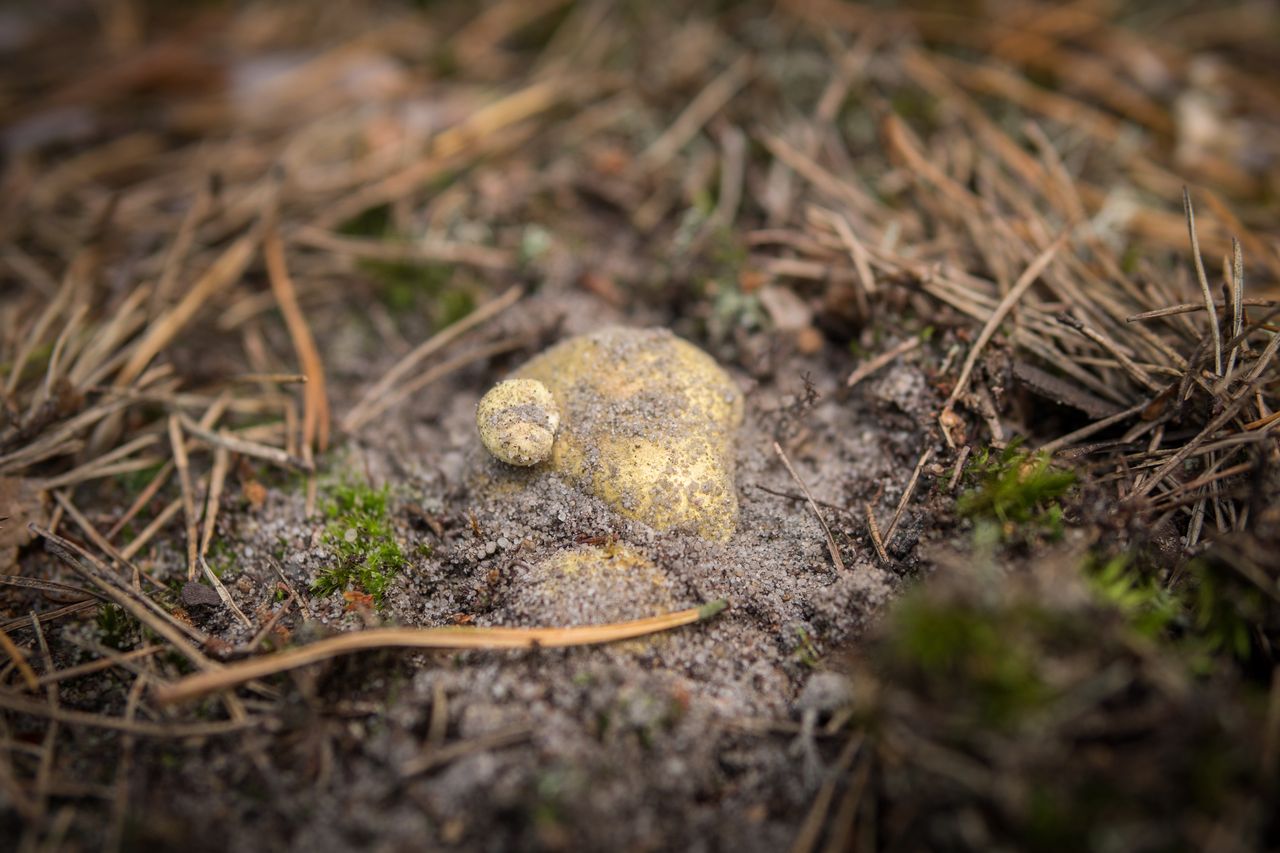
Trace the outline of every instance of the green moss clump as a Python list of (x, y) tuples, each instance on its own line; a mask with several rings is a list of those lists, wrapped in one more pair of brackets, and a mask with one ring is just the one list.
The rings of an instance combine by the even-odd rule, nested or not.
[(1141, 636), (1170, 619), (1187, 626), (1193, 621), (1164, 593), (1144, 582), (1138, 557), (1080, 569), (1073, 553), (1044, 554), (1034, 573), (1011, 573), (958, 562), (893, 604), (878, 631), (852, 661), (858, 717), (876, 761), (872, 776), (886, 805), (881, 824), (901, 826), (898, 849), (1135, 850), (1200, 849), (1204, 826), (1231, 827), (1240, 849), (1252, 849), (1274, 829), (1274, 785), (1266, 783), (1255, 740), (1265, 706), (1223, 666), (1203, 672), (1184, 646)]
[(1041, 538), (1057, 541), (1063, 534), (1062, 508), (1058, 499), (1065, 495), (1077, 481), (1075, 473), (1053, 467), (1049, 455), (1027, 453), (1015, 441), (997, 454), (987, 449), (977, 452), (965, 471), (970, 487), (956, 502), (959, 514), (973, 519), (977, 527), (977, 538), (984, 543), (1032, 543)]
[(1160, 637), (1184, 615), (1183, 605), (1178, 597), (1138, 567), (1129, 555), (1121, 554), (1103, 562), (1093, 559), (1085, 560), (1084, 572), (1096, 594), (1104, 601), (1121, 611), (1135, 630), (1147, 637)]
[(138, 625), (133, 618), (122, 608), (114, 604), (106, 603), (99, 608), (96, 619), (98, 634), (103, 644), (119, 651), (128, 651), (136, 646), (139, 638)]
[(359, 265), (379, 286), (381, 300), (395, 314), (422, 311), (430, 318), (434, 328), (442, 328), (464, 317), (475, 308), (475, 298), (465, 282), (455, 283), (455, 267), (449, 263), (361, 261)]
[(325, 529), (324, 542), (334, 553), (338, 563), (320, 575), (311, 587), (315, 594), (326, 595), (355, 586), (372, 596), (376, 605), (380, 606), (393, 579), (407, 562), (402, 550), (395, 538), (388, 514), (388, 491), (362, 484), (337, 486), (323, 508), (330, 520)]
[(898, 603), (883, 649), (888, 666), (932, 695), (934, 700), (949, 706), (961, 721), (1003, 729), (1017, 724), (1050, 699), (1053, 693), (1038, 671), (1037, 650), (1033, 644), (1013, 642), (1012, 637), (1037, 636), (1050, 616), (1033, 606), (1020, 606), (996, 612), (976, 601), (952, 600), (916, 593)]
[(1194, 583), (1187, 595), (1194, 618), (1194, 630), (1210, 653), (1229, 655), (1238, 661), (1259, 667), (1264, 678), (1274, 663), (1280, 630), (1280, 601), (1273, 590), (1280, 588), (1280, 573), (1264, 554), (1259, 560), (1252, 560), (1231, 541), (1222, 541), (1217, 547), (1192, 563), (1189, 570)]
[(798, 663), (808, 669), (817, 669), (821, 660), (821, 655), (812, 638), (803, 626), (797, 625), (795, 629), (797, 640), (792, 656)]
[(1168, 576), (1140, 552), (1124, 553), (1105, 560), (1095, 554), (1086, 560), (1083, 569), (1096, 595), (1104, 602), (1117, 608), (1137, 632), (1182, 651), (1202, 675), (1233, 661), (1243, 666), (1244, 672), (1269, 683), (1276, 638), (1280, 636), (1280, 603), (1267, 591), (1276, 585), (1277, 571), (1249, 558), (1235, 547), (1240, 538), (1219, 540), (1209, 551)]

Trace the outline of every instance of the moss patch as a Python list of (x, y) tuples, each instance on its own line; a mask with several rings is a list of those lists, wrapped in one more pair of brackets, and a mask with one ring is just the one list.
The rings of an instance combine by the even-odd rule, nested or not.
[(1063, 532), (1062, 508), (1059, 500), (1077, 482), (1074, 472), (1054, 468), (1048, 455), (1027, 453), (1015, 442), (998, 452), (988, 449), (978, 451), (966, 469), (966, 479), (970, 486), (957, 501), (957, 511), (975, 521), (978, 542), (990, 544), (1024, 542), (1030, 544), (1039, 539), (1059, 540)]
[(372, 596), (379, 607), (392, 580), (406, 564), (406, 559), (393, 531), (388, 514), (388, 491), (361, 484), (336, 486), (323, 507), (329, 520), (324, 533), (324, 542), (333, 552), (337, 563), (321, 574), (312, 585), (313, 593), (327, 595), (354, 587)]

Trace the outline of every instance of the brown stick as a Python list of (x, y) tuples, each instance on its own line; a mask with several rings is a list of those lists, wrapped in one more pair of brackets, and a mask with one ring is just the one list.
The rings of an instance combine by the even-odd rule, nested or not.
[(349, 433), (356, 431), (372, 418), (371, 412), (401, 378), (414, 369), (419, 363), (468, 331), (511, 306), (523, 295), (523, 288), (516, 286), (456, 322), (441, 330), (402, 358), (372, 387), (342, 421), (342, 431)]
[(890, 349), (859, 365), (849, 376), (846, 381), (846, 388), (852, 388), (866, 378), (887, 365), (899, 357), (917, 348), (921, 343), (921, 337), (913, 336), (901, 342)]
[(237, 663), (220, 670), (199, 673), (165, 686), (153, 688), (153, 698), (162, 705), (185, 701), (264, 677), (355, 652), (392, 648), (425, 649), (519, 649), (558, 648), (606, 643), (648, 635), (711, 618), (727, 607), (727, 600), (721, 599), (702, 606), (644, 619), (603, 625), (568, 628), (481, 628), (459, 627), (417, 628), (383, 628), (344, 634), (281, 653)]
[(307, 382), (304, 388), (303, 441), (323, 454), (328, 445), (330, 427), (329, 408), (323, 363), (310, 328), (300, 307), (295, 288), (286, 266), (283, 243), (273, 225), (267, 231), (264, 244), (265, 259), (272, 291), (279, 306)]
[(914, 469), (908, 484), (901, 498), (889, 525), (884, 534), (884, 542), (891, 542), (893, 535), (914, 492), (923, 468), (932, 456), (934, 449), (931, 445), (921, 455)]
[(954, 441), (947, 427), (955, 403), (967, 387), (970, 376), (978, 358), (1000, 324), (1052, 260), (1069, 235), (1064, 233), (1036, 257), (992, 313), (970, 351), (954, 388), (939, 416), (939, 423), (949, 446), (954, 447)]
[(807, 486), (796, 472), (790, 461), (778, 442), (774, 442), (773, 449), (780, 458), (789, 474), (802, 490), (813, 512), (824, 532), (831, 557), (837, 570), (842, 572), (846, 569), (832, 533), (821, 513), (816, 502)]

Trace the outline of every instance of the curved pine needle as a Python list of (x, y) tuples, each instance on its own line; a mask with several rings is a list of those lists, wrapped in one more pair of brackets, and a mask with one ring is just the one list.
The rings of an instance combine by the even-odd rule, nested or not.
[(728, 606), (727, 599), (719, 599), (701, 606), (637, 620), (592, 626), (557, 628), (478, 628), (474, 627), (386, 628), (347, 633), (278, 654), (247, 660), (218, 670), (199, 673), (152, 689), (152, 697), (160, 706), (182, 702), (268, 676), (355, 652), (392, 648), (425, 649), (477, 649), (482, 650), (556, 648), (601, 644), (649, 635), (712, 618)]

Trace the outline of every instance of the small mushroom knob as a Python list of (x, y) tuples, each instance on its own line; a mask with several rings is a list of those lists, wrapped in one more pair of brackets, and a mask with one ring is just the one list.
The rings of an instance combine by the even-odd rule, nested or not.
[(478, 429), (483, 444), (494, 457), (508, 464), (527, 467), (541, 463), (551, 456), (556, 433), (560, 423), (560, 413), (555, 398), (543, 383), (529, 379), (513, 379), (500, 382), (485, 394), (478, 403), (476, 416)]

